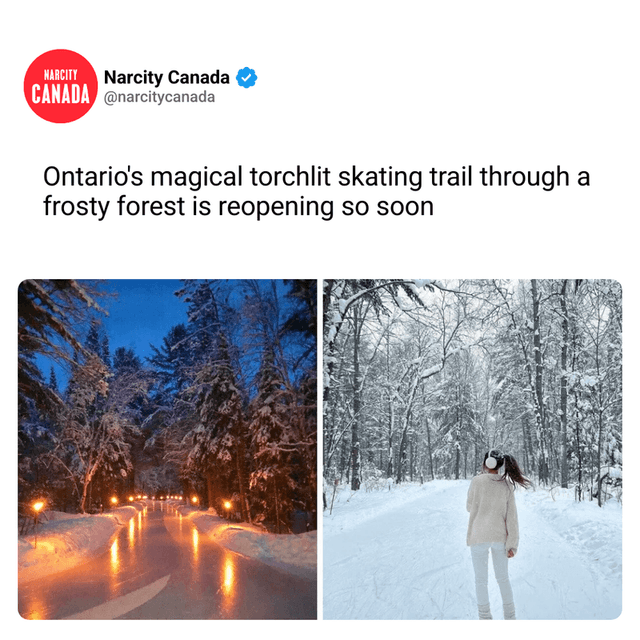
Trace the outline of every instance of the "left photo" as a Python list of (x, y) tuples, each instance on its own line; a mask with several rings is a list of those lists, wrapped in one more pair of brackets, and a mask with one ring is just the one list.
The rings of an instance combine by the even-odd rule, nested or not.
[(26, 619), (317, 619), (317, 280), (47, 280), (23, 280), (18, 289), (18, 614)]

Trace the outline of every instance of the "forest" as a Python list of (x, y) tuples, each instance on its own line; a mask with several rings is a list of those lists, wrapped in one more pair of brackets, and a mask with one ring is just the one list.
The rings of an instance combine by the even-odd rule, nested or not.
[(422, 482), (438, 478), (469, 478), (479, 472), (485, 451), (495, 447), (515, 456), (526, 475), (538, 486), (573, 488), (576, 500), (597, 500), (600, 506), (611, 497), (622, 499), (622, 295), (620, 284), (610, 280), (397, 280), (325, 280), (323, 286), (323, 472), (326, 494), (332, 485), (345, 482), (355, 491), (389, 483)]
[[(129, 346), (112, 347), (112, 338), (103, 326), (110, 298), (117, 294), (117, 282), (68, 280), (25, 280), (18, 289), (18, 491), (20, 513), (27, 511), (32, 500), (44, 498), (49, 508), (90, 514), (106, 508), (113, 497), (122, 502), (144, 493), (153, 496), (180, 494), (198, 504), (277, 533), (290, 533), (293, 512), (304, 512), (310, 527), (315, 528), (317, 489), (317, 286), (315, 280), (176, 281), (175, 294), (185, 306), (187, 321), (170, 327), (160, 343), (151, 345), (152, 355), (142, 358)], [(56, 372), (64, 371), (64, 384)], [(231, 501), (231, 512), (222, 505)]]

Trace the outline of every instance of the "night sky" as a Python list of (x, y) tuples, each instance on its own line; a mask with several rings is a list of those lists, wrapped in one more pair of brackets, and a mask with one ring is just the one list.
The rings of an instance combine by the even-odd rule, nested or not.
[[(110, 315), (98, 314), (101, 321), (101, 331), (107, 334), (109, 341), (109, 348), (112, 357), (118, 347), (132, 348), (143, 363), (153, 354), (150, 344), (160, 348), (163, 339), (174, 325), (187, 322), (187, 313), (188, 305), (173, 294), (183, 286), (181, 280), (108, 280), (101, 283), (101, 290), (111, 295), (100, 300), (99, 305)], [(55, 370), (60, 392), (65, 389), (70, 373), (67, 367), (63, 367), (39, 355), (36, 360), (45, 380), (49, 379), (52, 363)], [(86, 336), (86, 331), (80, 331), (82, 337)]]
[[(105, 280), (100, 283), (100, 289), (108, 295), (99, 300), (99, 304), (109, 315), (97, 314), (101, 321), (100, 333), (108, 336), (111, 358), (118, 347), (131, 348), (145, 365), (145, 359), (153, 355), (150, 345), (160, 348), (164, 338), (172, 327), (180, 323), (188, 324), (187, 311), (190, 306), (174, 294), (184, 286), (181, 280)], [(70, 370), (39, 355), (36, 359), (45, 380), (49, 379), (52, 363), (56, 374), (59, 390), (64, 392), (70, 375)], [(277, 287), (282, 296), (287, 288), (282, 281), (277, 281)], [(283, 310), (287, 309), (289, 302), (283, 297), (280, 302)], [(87, 335), (88, 327), (79, 331), (82, 340)], [(242, 293), (238, 290), (231, 294), (232, 299)], [(227, 281), (231, 286), (239, 281)]]
[(107, 300), (104, 307), (110, 316), (103, 318), (103, 327), (109, 338), (111, 355), (119, 347), (131, 348), (142, 361), (152, 355), (150, 344), (159, 347), (172, 326), (187, 322), (187, 304), (174, 295), (175, 291), (179, 290), (183, 284), (178, 280), (112, 280), (106, 282), (105, 291), (118, 293), (117, 298)]

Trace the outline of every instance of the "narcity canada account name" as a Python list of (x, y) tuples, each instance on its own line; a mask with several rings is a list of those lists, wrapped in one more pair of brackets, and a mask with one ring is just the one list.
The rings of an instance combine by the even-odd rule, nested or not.
[[(138, 72), (130, 72), (126, 73), (115, 70), (106, 70), (104, 74), (104, 80), (105, 84), (128, 85), (134, 84), (139, 85), (151, 85), (156, 88), (159, 88), (166, 74), (145, 70)], [(221, 73), (219, 69), (211, 73), (189, 73), (176, 70), (171, 70), (167, 75), (167, 79), (170, 84), (187, 84), (191, 85), (196, 84), (229, 84), (229, 74)]]

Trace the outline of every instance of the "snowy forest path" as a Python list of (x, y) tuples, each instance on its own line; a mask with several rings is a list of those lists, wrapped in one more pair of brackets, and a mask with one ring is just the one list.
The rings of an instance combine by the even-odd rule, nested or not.
[[(409, 619), (438, 618), (451, 619), (451, 613), (460, 609), (453, 601), (462, 598), (468, 609), (476, 595), (464, 587), (471, 577), (463, 546), (466, 533), (466, 511), (458, 509), (461, 497), (466, 495), (466, 484), (462, 483), (437, 489), (382, 515), (371, 518), (344, 533), (325, 539), (324, 550), (323, 616), (328, 619), (343, 616), (335, 614), (348, 608), (350, 619)], [(392, 492), (388, 500), (395, 500)], [(425, 485), (427, 489), (436, 488)]]
[(60, 619), (73, 617), (101, 619), (314, 619), (316, 615), (316, 582), (293, 576), (231, 552), (200, 534), (195, 526), (167, 503), (149, 501), (149, 508), (132, 519), (114, 538), (109, 551), (72, 569), (21, 585), (19, 589), (19, 611), (23, 617), (33, 619)]
[[(470, 480), (428, 482), (413, 494), (415, 498), (389, 510), (389, 503), (364, 513), (366, 519), (356, 524), (355, 514), (346, 518), (343, 532), (333, 524), (324, 541), (323, 617), (327, 619), (475, 619), (477, 615), (473, 568), (466, 540), (467, 525), (466, 496)], [(516, 496), (520, 528), (520, 547), (517, 556), (508, 563), (515, 598), (517, 617), (523, 619), (562, 619), (615, 618), (620, 612), (620, 567), (616, 565), (615, 552), (605, 557), (606, 540), (615, 550), (620, 534), (620, 526), (615, 516), (596, 525), (592, 518), (594, 505), (555, 504), (550, 501), (548, 491), (518, 491)], [(501, 597), (490, 568), (489, 591), (494, 617), (502, 618)], [(392, 491), (387, 500), (395, 500)]]

